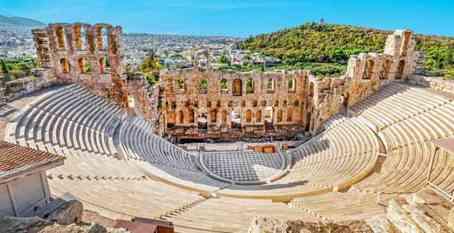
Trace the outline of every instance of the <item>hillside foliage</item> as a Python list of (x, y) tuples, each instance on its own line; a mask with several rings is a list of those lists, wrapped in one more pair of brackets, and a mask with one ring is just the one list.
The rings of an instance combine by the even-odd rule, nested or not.
[[(323, 63), (331, 64), (328, 66), (323, 66), (323, 71), (319, 74), (331, 74), (342, 73), (345, 68), (338, 68), (345, 66), (350, 56), (365, 52), (383, 52), (387, 36), (393, 32), (344, 25), (308, 23), (301, 26), (268, 34), (263, 34), (246, 40), (239, 46), (243, 49), (259, 52), (276, 57), (282, 60), (284, 65), (292, 67), (303, 67), (310, 63), (319, 64), (314, 67), (320, 67)], [(444, 37), (417, 35), (417, 50), (423, 51), (426, 56), (425, 61), (425, 69), (433, 74), (446, 75), (450, 74), (454, 68), (454, 38)]]

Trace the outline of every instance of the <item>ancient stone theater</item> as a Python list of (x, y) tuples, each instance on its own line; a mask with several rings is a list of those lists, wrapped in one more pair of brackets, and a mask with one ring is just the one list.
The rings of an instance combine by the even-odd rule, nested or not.
[[(454, 86), (452, 81), (417, 74), (418, 54), (414, 34), (409, 30), (398, 30), (389, 34), (383, 53), (363, 53), (350, 57), (346, 73), (337, 77), (319, 77), (307, 70), (241, 73), (193, 69), (161, 72), (159, 81), (153, 88), (139, 75), (127, 75), (123, 64), (121, 27), (104, 24), (53, 24), (33, 31), (42, 74), (53, 85), (7, 103), (19, 109), (4, 122), (4, 141), (65, 157), (64, 165), (46, 171), (50, 196), (82, 202), (85, 209), (83, 219), (108, 224), (118, 220), (126, 225), (136, 223), (165, 223), (179, 233), (296, 232), (399, 232), (403, 233), (426, 232), (452, 232), (454, 228)], [(7, 186), (0, 182), (0, 190), (12, 197), (22, 197)], [(31, 204), (31, 209), (38, 213), (44, 207)], [(272, 150), (259, 148), (274, 146)]]

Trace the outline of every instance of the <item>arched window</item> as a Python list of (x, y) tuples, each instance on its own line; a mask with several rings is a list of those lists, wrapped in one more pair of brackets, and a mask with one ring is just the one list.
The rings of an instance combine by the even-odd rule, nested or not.
[(208, 92), (208, 80), (204, 79), (202, 80), (200, 80), (199, 85), (199, 94), (207, 94)]
[(220, 87), (221, 93), (227, 93), (228, 91), (228, 83), (226, 79), (221, 79), (220, 82)]
[(168, 126), (170, 125), (174, 125), (176, 120), (176, 116), (175, 112), (170, 112), (168, 113), (167, 122)]
[(242, 80), (240, 79), (235, 79), (233, 82), (232, 94), (235, 96), (242, 96)]
[(258, 105), (258, 101), (257, 100), (253, 100), (252, 102), (252, 106), (255, 107), (259, 106)]
[(63, 27), (61, 26), (60, 26), (56, 28), (56, 32), (57, 42), (58, 48), (63, 49), (65, 48), (65, 31)]
[(183, 124), (184, 122), (184, 115), (183, 111), (178, 111), (177, 118), (178, 118), (178, 122), (179, 124)]
[(294, 106), (297, 107), (298, 107), (300, 103), (298, 102), (300, 101), (296, 100), (294, 102)]
[(271, 79), (268, 79), (266, 83), (266, 87), (267, 91), (274, 91), (274, 80), (270, 78)]
[(260, 110), (259, 109), (256, 113), (255, 119), (256, 117), (256, 122), (261, 122), (262, 120), (262, 111)]
[(247, 110), (245, 115), (246, 117), (246, 121), (247, 123), (251, 123), (252, 121), (252, 111), (251, 110)]
[(176, 89), (179, 90), (184, 90), (185, 88), (185, 83), (183, 79), (176, 79), (175, 83), (176, 85)]
[(90, 62), (89, 64), (85, 58), (79, 58), (78, 61), (79, 71), (82, 73), (87, 73), (91, 72), (91, 67)]
[(374, 71), (374, 66), (375, 64), (373, 60), (368, 60), (366, 63), (366, 74), (365, 79), (371, 79), (373, 77)]
[(403, 60), (402, 59), (399, 63), (398, 67), (398, 71), (396, 75), (396, 79), (401, 79), (403, 76), (405, 68), (405, 61)]
[(289, 108), (287, 112), (287, 122), (292, 122), (293, 120), (293, 109), (291, 108)]
[(217, 110), (213, 110), (211, 111), (210, 112), (210, 122), (212, 123), (216, 123), (217, 121)]
[(283, 120), (283, 111), (282, 110), (278, 110), (277, 117), (277, 122), (282, 122)]
[(254, 93), (254, 83), (253, 78), (252, 80), (251, 78), (247, 80), (246, 83), (246, 92), (247, 94), (251, 94)]
[(66, 58), (62, 58), (61, 60), (60, 58), (60, 62), (62, 73), (69, 73), (70, 71), (70, 66), (68, 60)]
[(288, 78), (288, 91), (290, 92), (294, 92), (296, 89), (296, 80), (294, 78), (290, 78), (289, 80)]
[(383, 64), (383, 71), (381, 77), (380, 75), (380, 79), (387, 79), (389, 78), (390, 68), (391, 70), (391, 65), (392, 61), (387, 59), (386, 59)]
[(223, 123), (227, 123), (228, 119), (228, 112), (225, 110), (223, 110), (222, 113), (222, 121)]
[(195, 120), (194, 113), (194, 112), (191, 108), (188, 112), (188, 122), (190, 123), (194, 123), (194, 118)]

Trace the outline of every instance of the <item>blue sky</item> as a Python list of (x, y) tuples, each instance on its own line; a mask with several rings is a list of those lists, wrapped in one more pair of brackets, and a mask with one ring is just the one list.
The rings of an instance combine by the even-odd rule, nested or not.
[(47, 23), (52, 22), (85, 22), (89, 23), (104, 22), (123, 26), (124, 32), (142, 32), (199, 35), (213, 35), (248, 36), (277, 30), (302, 24), (309, 21), (317, 21), (323, 17), (327, 23), (350, 24), (385, 29), (409, 28), (419, 33), (454, 36), (454, 0), (382, 0), (378, 1), (362, 0), (244, 0), (0, 0), (0, 14), (30, 17)]

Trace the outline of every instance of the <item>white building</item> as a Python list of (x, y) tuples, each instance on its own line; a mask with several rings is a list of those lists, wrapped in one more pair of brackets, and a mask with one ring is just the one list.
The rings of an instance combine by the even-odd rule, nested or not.
[(57, 166), (63, 165), (64, 157), (59, 156), (12, 144), (6, 142), (0, 141), (0, 216), (33, 216), (50, 202), (50, 196), (49, 187), (47, 182), (46, 171)]

